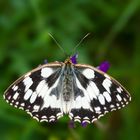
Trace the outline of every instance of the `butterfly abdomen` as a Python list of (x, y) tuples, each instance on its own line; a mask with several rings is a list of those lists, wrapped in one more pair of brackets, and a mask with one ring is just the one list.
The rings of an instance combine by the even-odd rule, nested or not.
[(68, 66), (66, 63), (65, 69), (64, 72), (65, 70), (64, 74), (63, 87), (63, 100), (67, 102), (71, 100), (72, 96), (72, 85), (73, 79), (72, 70), (69, 64)]

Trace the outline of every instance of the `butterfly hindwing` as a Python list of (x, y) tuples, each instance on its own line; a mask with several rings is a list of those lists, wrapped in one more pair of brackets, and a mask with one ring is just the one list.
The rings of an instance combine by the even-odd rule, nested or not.
[(60, 78), (61, 72), (61, 64), (59, 63), (53, 63), (51, 64), (46, 64), (38, 67), (20, 78), (7, 89), (4, 95), (4, 97), (9, 104), (24, 110), (34, 118), (40, 121), (49, 121), (47, 122), (55, 121), (63, 115), (62, 111), (61, 110), (60, 95), (59, 97), (60, 92), (58, 86)]
[(75, 98), (72, 105), (70, 114), (69, 115), (72, 120), (82, 122), (89, 122), (87, 123), (93, 122), (108, 112), (119, 109), (125, 106), (131, 99), (131, 98), (128, 92), (115, 80), (105, 73), (91, 66), (82, 64), (76, 64), (74, 68), (75, 78), (76, 82), (75, 87), (75, 91), (79, 91), (82, 93), (80, 94), (73, 93), (75, 94)]

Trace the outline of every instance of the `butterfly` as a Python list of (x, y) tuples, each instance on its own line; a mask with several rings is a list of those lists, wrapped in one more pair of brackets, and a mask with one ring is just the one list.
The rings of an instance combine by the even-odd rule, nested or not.
[(128, 104), (131, 99), (131, 97), (127, 90), (118, 82), (113, 78), (104, 72), (92, 66), (84, 64), (78, 64), (72, 61), (72, 57), (68, 57), (64, 62), (56, 62), (44, 64), (32, 70), (18, 79), (5, 91), (4, 95), (4, 99), (11, 105), (17, 108), (25, 110), (30, 115), (37, 120), (41, 122), (43, 121), (52, 122), (56, 121), (63, 116), (67, 114), (72, 121), (77, 121), (81, 123), (92, 123), (107, 113), (121, 108)]

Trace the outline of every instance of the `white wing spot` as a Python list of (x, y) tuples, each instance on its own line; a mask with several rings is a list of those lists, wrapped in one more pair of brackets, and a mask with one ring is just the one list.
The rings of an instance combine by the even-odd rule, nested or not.
[(74, 102), (73, 100), (73, 104), (72, 108), (74, 108), (78, 109), (82, 107), (85, 109), (90, 109), (92, 112), (92, 109), (88, 101), (87, 102), (87, 98), (85, 97), (78, 96)]
[(62, 111), (61, 113), (57, 113), (56, 117), (57, 115), (57, 119), (61, 118), (63, 115)]
[(116, 108), (112, 108), (111, 111), (117, 110), (116, 109)]
[(122, 91), (124, 90), (120, 87), (118, 88)]
[(125, 102), (127, 101), (126, 98), (123, 98)]
[(48, 120), (47, 119), (43, 119), (41, 120), (39, 121), (41, 122), (45, 122), (43, 121), (48, 122)]
[(76, 103), (74, 104), (76, 104), (75, 108), (77, 109), (81, 108), (82, 104), (81, 103), (81, 96), (78, 96), (75, 101)]
[(56, 120), (53, 118), (48, 121), (50, 122), (54, 122)]
[(82, 123), (90, 123), (90, 121), (88, 120), (83, 120)]
[(37, 96), (36, 92), (33, 92), (32, 97), (31, 95), (30, 102), (31, 104), (35, 102), (33, 101), (35, 101)]
[(111, 97), (108, 92), (104, 91), (106, 92), (103, 92), (103, 95), (107, 101), (107, 102), (111, 102)]
[(51, 119), (55, 119), (55, 116), (51, 115), (53, 116), (48, 117)]
[[(60, 104), (60, 100), (57, 100), (56, 96), (55, 95), (49, 96), (51, 95), (46, 95), (44, 98), (44, 100), (48, 100), (47, 101), (46, 103), (45, 101), (42, 107), (42, 108), (45, 107), (49, 107), (49, 106), (53, 108), (56, 108), (62, 106)], [(47, 94), (48, 94), (48, 93), (47, 92)]]
[(10, 94), (7, 98), (9, 101), (11, 99), (11, 95)]
[(98, 119), (102, 117), (103, 115), (104, 117), (104, 114), (100, 114), (98, 117)]
[(117, 90), (120, 94), (122, 91), (121, 87), (120, 86), (118, 89), (117, 87)]
[[(69, 116), (69, 117), (72, 121), (73, 117), (70, 115)], [(56, 118), (61, 118), (59, 116)]]
[(110, 111), (106, 110), (105, 110), (104, 114), (108, 113)]
[(125, 102), (121, 102), (122, 106), (124, 103)]
[[(91, 101), (93, 98), (97, 99), (96, 93), (95, 92), (91, 86), (89, 84), (87, 88), (88, 89), (86, 89), (90, 98)], [(85, 94), (86, 94), (86, 93), (85, 92)]]
[(91, 79), (95, 77), (95, 75), (94, 70), (90, 69), (85, 69), (85, 71), (84, 69), (82, 73), (86, 78)]
[(99, 107), (94, 107), (95, 111), (98, 112), (102, 109)]
[(16, 85), (13, 85), (12, 89), (14, 89)]
[(82, 118), (85, 120), (89, 120), (89, 118), (87, 117)]
[(77, 122), (81, 123), (81, 120), (77, 119), (74, 119), (75, 122)]
[(95, 117), (92, 121), (92, 123), (98, 119), (96, 118)]
[(41, 91), (43, 87), (46, 83), (45, 79), (44, 81), (43, 79), (38, 85), (36, 89), (36, 92), (39, 94)]
[(16, 92), (13, 97), (14, 100), (16, 100), (19, 94), (20, 93)]
[(69, 116), (73, 117), (73, 114), (71, 113), (69, 113)]
[(44, 115), (45, 116), (40, 117), (43, 119), (46, 119), (48, 117)]
[(40, 106), (38, 105), (34, 105), (33, 109), (36, 111), (38, 111)]
[(107, 110), (106, 106), (105, 108), (104, 106), (104, 110)]
[(117, 107), (121, 105), (119, 103), (115, 104), (117, 105)]
[(103, 105), (105, 105), (105, 99), (103, 95), (101, 94), (99, 94), (98, 98), (100, 103)]
[(75, 116), (74, 119), (82, 119), (78, 116)]
[(25, 86), (25, 93), (33, 83), (32, 79), (30, 77), (26, 77), (23, 81), (23, 82)]
[(25, 93), (24, 98), (26, 100), (28, 100), (32, 94), (33, 91), (30, 89)]
[(93, 93), (97, 96), (98, 96), (100, 92), (98, 88), (94, 82), (90, 82), (89, 84), (92, 88), (93, 89), (91, 93), (95, 92)]
[(39, 97), (40, 95), (43, 99), (44, 98), (48, 90), (48, 88), (47, 84), (44, 84), (44, 85), (39, 93), (37, 89), (37, 93)]
[(18, 105), (20, 103), (18, 101), (14, 104)]
[(116, 96), (119, 102), (120, 101), (122, 100), (122, 99), (120, 95), (118, 93)]
[[(63, 114), (64, 113), (61, 112), (57, 113), (56, 117), (57, 116), (58, 117), (59, 116), (63, 116)], [(73, 115), (74, 114), (70, 113), (71, 114)]]
[(27, 114), (29, 114), (32, 118), (32, 113), (31, 112), (27, 112)]
[(115, 107), (112, 103), (110, 106), (110, 108), (114, 108)]
[(41, 76), (45, 78), (49, 77), (53, 72), (54, 71), (50, 68), (46, 67), (47, 68), (42, 68), (41, 72)]
[(23, 110), (23, 107), (20, 107), (18, 108)]
[(18, 88), (18, 86), (13, 86), (12, 90), (13, 89), (15, 92)]
[(35, 116), (32, 117), (38, 121), (40, 120)]
[(105, 89), (110, 93), (111, 93), (110, 90), (111, 84), (112, 82), (108, 79), (107, 78), (102, 82), (104, 83), (102, 83)]
[(23, 103), (19, 104), (23, 107), (25, 106), (25, 103)]

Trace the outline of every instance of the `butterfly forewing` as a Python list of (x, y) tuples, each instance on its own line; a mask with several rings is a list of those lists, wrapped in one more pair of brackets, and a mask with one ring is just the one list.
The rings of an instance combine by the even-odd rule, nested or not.
[(105, 73), (91, 66), (82, 64), (76, 64), (74, 67), (74, 73), (75, 77), (76, 85), (74, 86), (76, 90), (74, 91), (79, 91), (80, 94), (74, 93), (75, 94), (75, 98), (72, 105), (69, 115), (72, 120), (82, 122), (89, 122), (87, 123), (93, 122), (108, 112), (119, 109), (125, 106), (131, 99), (130, 95), (129, 94), (126, 90), (126, 89), (121, 86), (118, 82)]
[(60, 93), (61, 84), (60, 86), (59, 83), (62, 68), (60, 63), (52, 63), (50, 64), (46, 64), (38, 67), (20, 78), (7, 89), (4, 95), (5, 100), (12, 105), (16, 107), (24, 110), (36, 119), (40, 121), (49, 121), (47, 122), (55, 121), (63, 115), (61, 108)]

